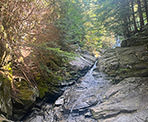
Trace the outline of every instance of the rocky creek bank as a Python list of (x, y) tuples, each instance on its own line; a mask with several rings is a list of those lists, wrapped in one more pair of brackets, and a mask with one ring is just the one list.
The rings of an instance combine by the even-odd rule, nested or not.
[[(124, 46), (124, 47), (106, 50), (88, 73), (84, 76), (78, 79), (78, 82), (74, 85), (66, 89), (62, 96), (57, 99), (53, 105), (44, 104), (41, 109), (37, 110), (28, 117), (24, 122), (147, 122), (148, 120), (148, 60), (148, 45), (146, 40), (137, 45), (138, 41), (137, 41), (136, 45), (128, 46)], [(130, 42), (131, 40), (125, 40)]]
[[(79, 78), (84, 76), (93, 65), (96, 60), (96, 58), (91, 54), (87, 52), (79, 54), (79, 56), (75, 57), (75, 59), (70, 62), (71, 69), (70, 74), (71, 72), (72, 76), (69, 80), (67, 79), (64, 83), (63, 81), (60, 85), (59, 83), (60, 90), (61, 88), (61, 93), (57, 93), (59, 94), (55, 97), (55, 93), (54, 95), (51, 95), (47, 94), (45, 98), (45, 99), (40, 102), (35, 104), (35, 105), (29, 113), (29, 114), (26, 115), (25, 116), (22, 121), (31, 121), (29, 120), (35, 117), (35, 120), (33, 121), (40, 121), (40, 116), (38, 116), (36, 115), (41, 115), (45, 116), (47, 111), (52, 115), (53, 113), (52, 112), (53, 108), (54, 104), (53, 106), (53, 101), (55, 101), (59, 96), (60, 95), (61, 95), (64, 90), (65, 92), (65, 89), (72, 88), (70, 87), (77, 83)], [(48, 117), (47, 116), (45, 117), (49, 119), (45, 119), (48, 121), (52, 121), (51, 120), (55, 117), (52, 116), (53, 118), (50, 118), (51, 116), (48, 115)], [(28, 115), (29, 115), (29, 119), (26, 120), (26, 116), (28, 118)], [(44, 120), (45, 122), (44, 118), (42, 121)], [(61, 102), (63, 101), (58, 101)], [(58, 104), (57, 101), (56, 103)], [(37, 116), (37, 119), (36, 117)]]
[[(98, 65), (98, 70), (104, 72), (113, 79), (112, 80), (113, 85), (106, 91), (103, 98), (104, 98), (102, 103), (98, 105), (93, 107), (91, 110), (94, 118), (100, 122), (147, 122), (148, 120), (148, 40), (147, 31), (145, 31), (135, 35), (140, 38), (132, 38), (132, 37), (128, 40), (126, 40), (127, 44), (120, 48), (110, 49), (105, 51), (102, 56), (99, 60)], [(135, 40), (135, 43), (133, 43), (133, 40)]]
[(97, 61), (92, 68), (88, 71), (86, 75), (78, 79), (77, 83), (74, 85), (70, 87), (69, 87), (64, 91), (63, 95), (58, 98), (53, 105), (45, 104), (42, 106), (41, 110), (36, 110), (24, 121), (27, 122), (43, 122), (41, 121), (50, 122), (96, 122), (98, 121), (94, 119), (92, 115), (91, 108), (101, 103), (103, 99), (103, 96), (107, 89), (108, 89), (110, 85), (109, 81), (110, 82), (109, 78), (103, 73), (97, 71), (96, 67)]
[[(52, 95), (51, 93), (47, 93), (42, 99), (38, 98), (39, 96), (35, 94), (39, 94), (39, 90), (36, 90), (26, 87), (22, 89), (21, 96), (18, 96), (18, 98), (21, 98), (22, 95), (23, 99), (20, 105), (20, 103), (15, 103), (14, 105), (11, 94), (10, 84), (6, 84), (8, 83), (6, 82), (10, 83), (7, 79), (3, 78), (0, 73), (1, 82), (2, 81), (3, 81), (0, 85), (0, 99), (1, 97), (0, 106), (0, 112), (2, 113), (0, 116), (0, 121), (2, 120), (9, 121), (5, 118), (8, 118), (16, 121), (20, 121), (27, 112), (28, 114), (33, 106), (37, 106), (37, 108), (41, 108), (42, 104), (44, 104), (45, 101), (51, 103), (60, 96), (65, 88), (66, 87), (73, 85), (78, 79), (80, 77), (84, 76), (87, 72), (92, 66), (96, 60), (97, 59), (93, 57), (92, 54), (86, 52), (80, 54), (73, 60), (69, 63), (69, 68), (67, 72), (69, 73), (68, 77), (66, 76), (65, 75), (65, 79), (63, 82), (59, 82), (59, 83), (56, 87), (60, 90), (58, 90), (54, 92), (54, 88)], [(29, 96), (23, 96), (23, 94), (27, 94)], [(33, 94), (31, 94), (29, 93), (31, 92), (34, 91)], [(29, 88), (29, 92), (28, 90)]]

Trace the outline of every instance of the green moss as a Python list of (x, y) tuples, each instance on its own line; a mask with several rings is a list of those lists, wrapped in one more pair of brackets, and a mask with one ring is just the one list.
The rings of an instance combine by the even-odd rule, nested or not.
[(42, 79), (41, 79), (37, 81), (39, 82), (38, 85), (39, 93), (39, 97), (42, 98), (46, 95), (44, 94), (48, 92), (48, 84)]
[(48, 92), (48, 88), (47, 88), (40, 86), (39, 87), (39, 94), (40, 98), (42, 98), (46, 95), (44, 94)]
[(15, 86), (18, 91), (17, 95), (16, 93), (16, 98), (15, 99), (18, 103), (27, 104), (31, 104), (35, 101), (35, 97), (39, 96), (38, 95), (38, 92), (35, 88), (28, 84), (28, 82), (24, 80), (20, 81), (22, 82), (15, 82)]
[(64, 79), (56, 73), (50, 73), (46, 76), (44, 75), (43, 77), (41, 74), (36, 77), (37, 85), (38, 83), (39, 94), (40, 98), (43, 98), (44, 97), (46, 93), (51, 93), (52, 94), (58, 91), (59, 87), (58, 89), (58, 84)]
[(12, 108), (11, 93), (11, 87), (10, 80), (2, 75), (1, 73), (0, 75), (0, 104), (1, 108), (0, 106), (0, 111), (4, 113), (7, 113), (7, 116), (11, 116), (12, 114)]
[(130, 69), (126, 68), (120, 68), (119, 71), (119, 73), (126, 73), (130, 71)]
[(19, 89), (19, 94), (17, 95), (19, 98), (20, 99), (23, 101), (30, 101), (32, 98), (33, 94), (34, 94), (32, 90), (27, 87), (22, 87), (24, 88)]

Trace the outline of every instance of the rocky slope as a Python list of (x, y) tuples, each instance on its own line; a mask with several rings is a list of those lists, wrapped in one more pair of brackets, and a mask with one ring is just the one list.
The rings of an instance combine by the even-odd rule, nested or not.
[(123, 79), (127, 77), (146, 77), (148, 73), (148, 46), (146, 43), (145, 45), (137, 46), (128, 47), (112, 49), (106, 51), (103, 55), (99, 60), (98, 66), (100, 71), (102, 71), (113, 77), (116, 77), (115, 80), (119, 80)]
[[(130, 47), (124, 47), (113, 49), (108, 50), (104, 52), (103, 56), (99, 59), (98, 66), (99, 71), (102, 71), (106, 73), (110, 76), (112, 77), (112, 83), (114, 83), (105, 93), (103, 98), (104, 98), (102, 103), (95, 106), (91, 109), (94, 118), (100, 122), (147, 122), (148, 120), (148, 43), (147, 36), (145, 36), (141, 42), (137, 40), (135, 44), (131, 45), (125, 45)], [(133, 39), (129, 39), (131, 40), (127, 40), (128, 44), (131, 44)], [(143, 35), (145, 34), (147, 33), (143, 33)], [(137, 43), (140, 42), (140, 44)]]
[(147, 84), (148, 78), (136, 77), (131, 77), (125, 79), (118, 84), (116, 85), (114, 85), (108, 89), (104, 96), (103, 102), (100, 104), (92, 108), (91, 110), (94, 118), (100, 122), (138, 122), (136, 121), (143, 122), (147, 122), (148, 120), (148, 82)]

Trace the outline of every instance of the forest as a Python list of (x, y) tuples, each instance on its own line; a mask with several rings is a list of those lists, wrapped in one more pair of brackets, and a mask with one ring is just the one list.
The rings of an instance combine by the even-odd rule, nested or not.
[[(95, 59), (91, 65), (93, 65), (96, 60), (103, 55), (104, 50), (113, 49), (115, 46), (118, 39), (122, 41), (121, 46), (126, 47), (138, 46), (142, 44), (147, 44), (148, 40), (147, 34), (148, 26), (148, 0), (0, 0), (0, 112), (3, 116), (0, 115), (0, 122), (2, 117), (12, 120), (21, 120), (29, 109), (30, 109), (35, 105), (37, 101), (42, 101), (46, 97), (52, 97), (61, 95), (61, 84), (66, 81), (68, 83), (73, 80), (79, 79), (83, 75), (77, 76), (83, 71), (80, 72), (71, 66), (70, 62), (83, 55), (89, 54)], [(128, 64), (128, 68), (123, 68), (116, 74), (126, 74), (127, 71), (132, 69)], [(147, 70), (147, 59), (141, 58), (142, 62), (139, 63)], [(105, 68), (106, 74), (110, 73), (113, 70)], [(145, 41), (138, 42), (135, 40), (143, 40)], [(86, 73), (92, 66), (85, 70)], [(117, 67), (113, 63), (113, 69)], [(142, 55), (146, 55), (146, 50)], [(134, 68), (135, 63), (131, 64)], [(109, 60), (107, 58), (104, 62)], [(53, 101), (49, 99), (48, 102)], [(50, 122), (50, 120), (46, 121)]]

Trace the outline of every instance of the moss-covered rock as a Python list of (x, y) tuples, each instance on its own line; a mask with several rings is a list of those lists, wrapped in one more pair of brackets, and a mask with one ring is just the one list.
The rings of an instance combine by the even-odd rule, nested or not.
[(30, 104), (36, 100), (36, 97), (40, 96), (38, 94), (38, 89), (28, 84), (28, 82), (24, 80), (23, 79), (20, 83), (16, 83), (16, 87), (19, 91), (17, 95), (17, 97), (21, 100), (23, 104)]
[(38, 76), (36, 78), (37, 83), (39, 91), (39, 97), (42, 98), (44, 97), (46, 93), (51, 94), (57, 93), (59, 89), (58, 87), (60, 83), (61, 81), (62, 83), (62, 79), (58, 74), (56, 77), (56, 74), (50, 73), (49, 72), (48, 76), (44, 75), (44, 77), (42, 74), (38, 74)]
[(22, 82), (15, 82), (15, 87), (17, 90), (18, 91), (13, 98), (13, 118), (19, 120), (17, 119), (21, 119), (28, 110), (33, 104), (36, 100), (37, 96), (38, 98), (39, 96), (38, 88), (31, 86), (27, 81), (23, 80), (20, 81)]
[(11, 93), (11, 88), (10, 81), (6, 78), (0, 73), (0, 110), (4, 115), (5, 113), (6, 117), (10, 117), (12, 114), (12, 108)]

